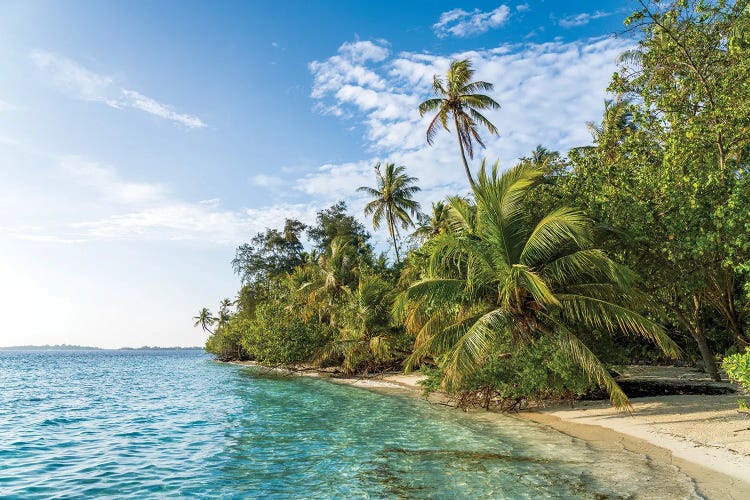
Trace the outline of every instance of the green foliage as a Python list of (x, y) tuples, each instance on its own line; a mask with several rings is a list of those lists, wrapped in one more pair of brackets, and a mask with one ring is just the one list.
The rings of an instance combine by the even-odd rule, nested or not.
[[(750, 86), (750, 11), (745, 2), (645, 1), (626, 23), (638, 33), (636, 49), (624, 55), (608, 89), (615, 96), (605, 103), (601, 123), (589, 123), (594, 143), (562, 154), (539, 147), (504, 174), (482, 167), (476, 183), (466, 160), (482, 142), (479, 130), (498, 131), (479, 111), (500, 106), (488, 94), (493, 84), (474, 80), (470, 61), (453, 61), (445, 77), (434, 76), (435, 97), (420, 104), (420, 114), (435, 113), (426, 133), (430, 145), (440, 128), (454, 127), (473, 194), (434, 202), (430, 216), (417, 213), (415, 180), (391, 162), (377, 169), (377, 187), (361, 189), (373, 197), (366, 209), (375, 229), (386, 223), (396, 254), (395, 264), (373, 251), (367, 231), (342, 201), (319, 212), (313, 227), (289, 219), (281, 230), (269, 229), (238, 248), (233, 267), (244, 283), (235, 303), (225, 299), (216, 317), (205, 307), (193, 320), (210, 335), (205, 348), (223, 360), (252, 358), (267, 364), (334, 363), (348, 373), (423, 366), (428, 390), (446, 389), (469, 403), (515, 406), (539, 398), (575, 397), (598, 385), (608, 389), (613, 404), (623, 407), (628, 401), (610, 374), (611, 365), (633, 360), (663, 362), (683, 351), (690, 360), (700, 356), (712, 377), (719, 379), (714, 352), (740, 352), (750, 340)], [(731, 378), (747, 384), (748, 352), (725, 357), (724, 366)], [(399, 231), (412, 226), (415, 214), (418, 222), (408, 254), (400, 254)], [(305, 250), (301, 237), (305, 231), (312, 245)]]
[[(502, 409), (519, 409), (531, 402), (546, 400), (571, 399), (582, 396), (594, 389), (596, 385), (570, 357), (560, 350), (556, 342), (550, 338), (542, 338), (535, 343), (526, 345), (515, 351), (515, 356), (504, 356), (503, 353), (512, 349), (511, 345), (497, 345), (483, 366), (463, 383), (460, 391), (454, 391), (454, 395), (459, 396), (459, 403), (478, 403), (486, 406), (495, 405)], [(426, 394), (440, 389), (444, 373), (440, 368), (423, 368), (421, 372), (428, 376), (423, 384)]]
[(259, 362), (271, 365), (284, 365), (302, 363), (310, 360), (317, 351), (327, 342), (331, 335), (330, 327), (316, 322), (303, 320), (299, 314), (289, 310), (285, 304), (277, 301), (270, 301), (259, 306), (256, 311), (256, 316), (254, 320), (241, 320), (237, 326), (241, 333), (241, 346), (249, 357)]
[(530, 162), (523, 162), (500, 176), (497, 163), (489, 173), (482, 164), (475, 193), (476, 204), (460, 199), (452, 200), (446, 232), (436, 236), (424, 244), (429, 260), (421, 278), (405, 291), (396, 311), (417, 337), (408, 362), (412, 367), (427, 357), (440, 358), (445, 377), (442, 385), (449, 390), (460, 390), (484, 368), (497, 345), (509, 345), (510, 351), (503, 354), (513, 358), (542, 337), (554, 341), (559, 351), (583, 370), (590, 379), (608, 390), (612, 403), (621, 408), (628, 404), (626, 397), (596, 356), (575, 332), (589, 330), (643, 337), (658, 345), (667, 355), (675, 356), (680, 350), (658, 325), (634, 311), (643, 299), (635, 290), (636, 278), (630, 270), (610, 259), (603, 251), (592, 246), (593, 232), (590, 222), (581, 212), (563, 207), (555, 209), (535, 221), (526, 209), (524, 198), (545, 172)]
[(214, 355), (221, 361), (241, 360), (246, 359), (246, 355), (242, 348), (241, 340), (243, 333), (249, 324), (249, 320), (239, 317), (233, 317), (227, 323), (210, 334), (205, 345), (205, 350)]
[(300, 239), (303, 232), (307, 227), (298, 220), (287, 219), (283, 230), (268, 229), (263, 233), (259, 233), (252, 239), (250, 244), (242, 244), (237, 250), (232, 265), (235, 271), (241, 278), (243, 284), (266, 283), (271, 279), (289, 272), (302, 262), (302, 254), (303, 246)]
[[(750, 391), (750, 348), (747, 348), (744, 354), (736, 353), (732, 355), (728, 356), (723, 359), (722, 366), (731, 380), (739, 384), (746, 391)], [(748, 406), (745, 399), (738, 399), (738, 409), (741, 411), (748, 411)]]
[(353, 216), (347, 213), (346, 202), (340, 201), (330, 207), (317, 213), (316, 225), (309, 228), (307, 232), (309, 238), (314, 242), (315, 248), (319, 251), (324, 251), (329, 248), (334, 239), (338, 238), (342, 240), (351, 242), (361, 255), (371, 253), (371, 249), (368, 243), (370, 236), (361, 223)]
[(367, 371), (388, 365), (407, 349), (409, 340), (403, 334), (400, 328), (395, 328), (390, 325), (390, 312), (392, 304), (392, 290), (387, 282), (376, 276), (361, 276), (356, 290), (347, 294), (339, 304), (339, 321), (337, 333), (318, 353), (315, 360), (317, 364), (335, 361), (341, 365), (345, 373), (349, 374), (359, 371)]
[(722, 366), (727, 373), (730, 379), (738, 383), (746, 390), (750, 390), (750, 349), (747, 349), (744, 354), (737, 353), (726, 357), (723, 359)]

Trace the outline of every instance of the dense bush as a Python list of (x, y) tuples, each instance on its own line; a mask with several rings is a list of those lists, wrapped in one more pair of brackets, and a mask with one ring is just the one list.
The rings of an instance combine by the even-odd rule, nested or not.
[[(502, 355), (510, 350), (510, 346), (501, 346), (475, 375), (465, 380), (460, 388), (456, 389), (453, 395), (458, 405), (463, 407), (472, 406), (490, 407), (495, 406), (505, 410), (521, 409), (531, 402), (542, 400), (571, 399), (582, 396), (595, 388), (597, 384), (588, 378), (578, 365), (561, 352), (551, 339), (543, 338), (533, 344), (516, 350), (512, 356)], [(431, 367), (423, 367), (422, 371), (427, 377), (423, 384), (426, 393), (438, 390), (443, 376), (442, 369)]]
[(219, 327), (210, 335), (205, 344), (205, 350), (214, 355), (219, 361), (241, 360), (246, 358), (241, 345), (241, 338), (243, 333), (249, 326), (249, 321), (243, 317), (235, 316), (230, 319), (226, 324)]
[(748, 348), (743, 355), (739, 353), (728, 356), (723, 359), (722, 367), (727, 373), (730, 379), (738, 383), (746, 390), (750, 390), (750, 348)]
[(314, 321), (304, 321), (296, 311), (291, 311), (278, 301), (271, 301), (258, 306), (255, 312), (255, 320), (244, 322), (240, 342), (245, 353), (252, 359), (269, 364), (291, 364), (309, 361), (316, 353), (331, 337), (331, 331), (328, 326)]

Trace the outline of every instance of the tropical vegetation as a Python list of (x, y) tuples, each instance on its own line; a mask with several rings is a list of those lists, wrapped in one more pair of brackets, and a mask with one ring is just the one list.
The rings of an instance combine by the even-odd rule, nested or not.
[[(264, 364), (328, 366), (345, 374), (418, 369), (427, 375), (427, 390), (442, 389), (467, 404), (518, 408), (536, 399), (573, 398), (605, 391), (615, 406), (627, 408), (628, 400), (614, 378), (622, 364), (679, 362), (697, 365), (718, 381), (722, 364), (731, 378), (746, 382), (750, 319), (750, 103), (750, 11), (747, 2), (645, 2), (625, 23), (636, 38), (635, 48), (623, 55), (607, 89), (613, 97), (605, 103), (600, 123), (590, 123), (592, 142), (562, 153), (539, 146), (515, 165), (488, 165), (484, 159), (473, 174), (474, 145), (484, 146), (478, 129), (498, 130), (480, 111), (498, 108), (489, 82), (475, 81), (470, 60), (453, 61), (445, 77), (435, 75), (434, 96), (418, 106), (419, 114), (435, 113), (426, 132), (430, 144), (440, 128), (453, 129), (472, 194), (433, 201), (429, 214), (420, 213), (418, 180), (394, 162), (376, 166), (375, 186), (359, 188), (368, 198), (364, 214), (351, 214), (343, 201), (320, 211), (312, 225), (289, 219), (282, 228), (266, 230), (239, 247), (232, 265), (243, 283), (235, 302), (224, 300), (215, 319), (205, 308), (193, 320), (210, 335), (205, 348), (223, 360), (253, 360)], [(375, 231), (384, 226), (392, 253), (380, 252), (357, 215), (369, 218)]]

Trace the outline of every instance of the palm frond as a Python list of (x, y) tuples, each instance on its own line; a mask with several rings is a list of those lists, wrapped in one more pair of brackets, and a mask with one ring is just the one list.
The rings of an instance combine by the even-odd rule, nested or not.
[(462, 379), (475, 373), (489, 353), (494, 339), (509, 327), (511, 320), (504, 311), (496, 309), (477, 318), (454, 345), (444, 366), (445, 374), (444, 382), (447, 388), (458, 387)]
[(628, 398), (611, 375), (592, 351), (563, 325), (559, 323), (555, 323), (556, 338), (557, 344), (562, 352), (564, 353), (575, 363), (594, 381), (601, 387), (605, 388), (609, 394), (611, 403), (617, 409), (631, 412), (632, 408)]
[(561, 315), (568, 320), (613, 333), (620, 332), (626, 334), (642, 336), (658, 345), (665, 354), (673, 358), (679, 357), (681, 351), (679, 347), (664, 331), (660, 325), (625, 307), (601, 299), (580, 294), (557, 294), (561, 305)]
[(536, 226), (527, 240), (520, 255), (520, 262), (527, 265), (532, 265), (546, 261), (568, 243), (573, 242), (579, 247), (587, 245), (592, 238), (590, 221), (582, 212), (567, 208), (559, 208), (546, 215)]

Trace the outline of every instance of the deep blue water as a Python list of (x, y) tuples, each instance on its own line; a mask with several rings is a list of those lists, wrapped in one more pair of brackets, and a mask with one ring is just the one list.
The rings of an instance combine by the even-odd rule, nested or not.
[(200, 351), (0, 351), (0, 498), (65, 498), (98, 497), (133, 498), (194, 497), (208, 498), (592, 498), (614, 497), (675, 498), (694, 496), (692, 481), (671, 467), (651, 465), (646, 457), (624, 451), (598, 452), (580, 441), (543, 427), (506, 417), (466, 414), (401, 395), (386, 395), (309, 378), (265, 376), (256, 370), (217, 363)]

